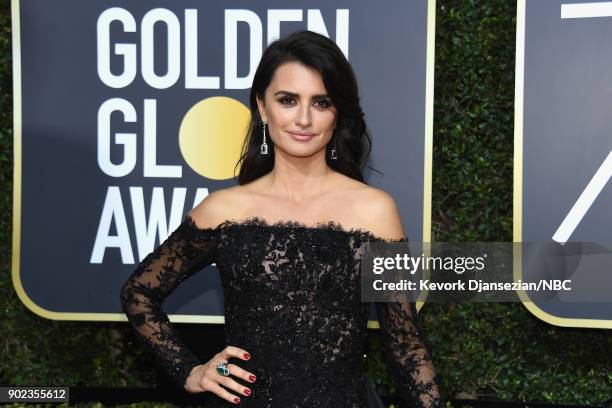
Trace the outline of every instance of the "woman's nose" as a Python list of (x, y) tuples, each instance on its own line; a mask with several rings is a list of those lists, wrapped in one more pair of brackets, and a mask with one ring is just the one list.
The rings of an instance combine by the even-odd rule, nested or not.
[(310, 119), (311, 121), (310, 114), (310, 107), (307, 105), (302, 105), (298, 110), (296, 120), (296, 124), (302, 127), (305, 127), (310, 125)]

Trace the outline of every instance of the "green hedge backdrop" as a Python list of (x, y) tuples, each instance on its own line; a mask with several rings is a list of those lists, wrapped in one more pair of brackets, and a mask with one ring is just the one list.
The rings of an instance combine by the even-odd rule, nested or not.
[[(512, 241), (512, 180), (514, 65), (516, 4), (511, 0), (463, 1), (444, 0), (437, 3), (436, 36), (433, 201), (433, 238), (437, 241)], [(427, 304), (420, 312), (424, 331), (433, 352), (436, 367), (443, 379), (443, 390), (446, 398), (476, 398), (551, 402), (573, 404), (598, 404), (612, 397), (612, 337), (607, 330), (561, 328), (544, 323), (533, 316), (520, 304), (475, 303), (471, 304)], [(10, 273), (12, 230), (12, 167), (13, 159), (10, 0), (0, 0), (0, 145), (1, 181), (0, 250), (4, 255), (0, 261), (1, 336), (0, 383), (17, 385), (58, 384), (77, 386), (154, 387), (157, 376), (148, 356), (125, 323), (58, 322), (40, 318), (24, 307), (13, 290)], [(381, 354), (378, 331), (371, 331), (365, 367), (382, 392), (393, 394), (395, 385)]]

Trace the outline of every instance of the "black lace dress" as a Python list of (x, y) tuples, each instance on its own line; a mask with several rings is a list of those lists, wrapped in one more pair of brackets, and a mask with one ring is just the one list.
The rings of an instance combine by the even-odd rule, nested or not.
[[(233, 376), (234, 380), (252, 389), (252, 396), (239, 395), (241, 404), (233, 404), (210, 393), (211, 406), (218, 407), (339, 407), (370, 408), (377, 405), (375, 391), (362, 370), (362, 358), (366, 340), (369, 303), (360, 301), (360, 272), (359, 261), (365, 241), (385, 241), (368, 231), (357, 229), (347, 230), (335, 222), (310, 226), (294, 221), (281, 221), (271, 224), (256, 216), (242, 221), (229, 220), (214, 228), (199, 228), (188, 214), (179, 227), (159, 246), (140, 263), (121, 289), (121, 305), (138, 337), (152, 350), (158, 364), (179, 386), (183, 386), (192, 368), (203, 363), (185, 347), (171, 325), (161, 303), (181, 282), (211, 263), (216, 263), (223, 287), (226, 343), (245, 349), (251, 353), (251, 360), (229, 359), (234, 363), (255, 374), (258, 381), (250, 383)], [(400, 392), (405, 401), (416, 407), (442, 407), (430, 354), (420, 333), (414, 302), (375, 303), (387, 356), (400, 382)], [(406, 237), (392, 242), (406, 242)]]

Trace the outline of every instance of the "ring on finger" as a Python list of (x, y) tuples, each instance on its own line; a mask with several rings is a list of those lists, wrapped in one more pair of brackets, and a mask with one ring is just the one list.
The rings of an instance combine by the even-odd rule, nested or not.
[(229, 376), (230, 374), (230, 372), (226, 362), (223, 362), (216, 365), (216, 369), (217, 373), (223, 376)]

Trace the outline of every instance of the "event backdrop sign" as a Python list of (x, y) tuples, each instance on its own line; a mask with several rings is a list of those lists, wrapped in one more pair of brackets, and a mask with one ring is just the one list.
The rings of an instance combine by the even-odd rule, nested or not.
[[(13, 282), (22, 303), (42, 317), (60, 320), (126, 320), (119, 306), (119, 288), (138, 263), (177, 227), (185, 214), (211, 192), (234, 185), (233, 173), (249, 118), (248, 98), (253, 75), (265, 47), (275, 39), (305, 28), (325, 35), (336, 42), (356, 69), (363, 106), (374, 144), (370, 165), (384, 174), (367, 172), (368, 183), (392, 193), (398, 203), (408, 236), (417, 241), (430, 239), (430, 213), (434, 16), (435, 0), (403, 2), (385, 1), (236, 1), (125, 1), (13, 0), (15, 135)], [(174, 322), (223, 323), (223, 301), (219, 276), (213, 264), (176, 289), (163, 306)]]
[[(612, 104), (612, 2), (577, 2), (553, 0), (518, 0), (517, 18), (514, 211), (514, 242), (540, 243), (555, 254), (557, 263), (562, 260), (562, 268), (554, 271), (583, 289), (579, 302), (569, 294), (549, 299), (524, 301), (525, 306), (537, 317), (552, 324), (566, 326), (612, 328), (612, 216)], [(515, 260), (515, 276), (527, 278), (530, 258), (518, 249)], [(551, 265), (540, 264), (536, 273), (541, 273)]]

